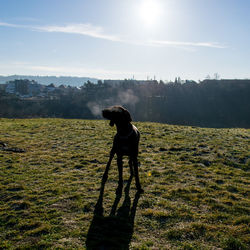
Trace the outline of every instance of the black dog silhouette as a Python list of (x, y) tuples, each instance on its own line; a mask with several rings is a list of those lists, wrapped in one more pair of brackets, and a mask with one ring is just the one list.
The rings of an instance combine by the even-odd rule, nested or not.
[(138, 166), (138, 149), (140, 137), (140, 134), (138, 130), (131, 122), (132, 120), (130, 114), (126, 109), (121, 106), (114, 106), (104, 109), (102, 112), (103, 117), (110, 120), (110, 126), (116, 125), (117, 133), (114, 138), (113, 145), (110, 154), (109, 161), (108, 161), (106, 173), (108, 173), (109, 168), (112, 160), (115, 154), (117, 155), (117, 162), (119, 174), (119, 187), (118, 191), (122, 191), (123, 181), (123, 164), (122, 160), (124, 155), (129, 156), (129, 164), (130, 168), (131, 176), (135, 175), (136, 188), (139, 192), (143, 192), (139, 179)]

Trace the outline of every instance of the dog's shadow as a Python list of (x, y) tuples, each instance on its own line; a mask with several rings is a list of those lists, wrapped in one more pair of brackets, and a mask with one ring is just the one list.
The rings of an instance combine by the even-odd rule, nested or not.
[(116, 197), (110, 212), (109, 216), (104, 216), (103, 209), (103, 200), (104, 188), (107, 178), (104, 173), (99, 197), (97, 202), (95, 206), (94, 215), (90, 226), (88, 232), (86, 242), (86, 248), (89, 250), (102, 249), (106, 250), (113, 249), (117, 250), (122, 249), (128, 249), (131, 241), (134, 230), (134, 221), (137, 207), (140, 196), (139, 192), (136, 193), (132, 205), (131, 204), (131, 199), (129, 195), (130, 186), (132, 181), (132, 177), (131, 175), (124, 190), (125, 195), (124, 202), (118, 210), (117, 208), (122, 196), (122, 191), (121, 187), (117, 187)]

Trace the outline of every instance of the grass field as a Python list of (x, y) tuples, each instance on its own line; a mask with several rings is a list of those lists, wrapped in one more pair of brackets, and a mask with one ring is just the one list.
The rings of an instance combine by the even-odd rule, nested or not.
[[(103, 195), (100, 193), (101, 181), (109, 154), (115, 129), (108, 126), (108, 121), (65, 120), (61, 119), (26, 119), (20, 120), (0, 119), (0, 249), (40, 249), (44, 248), (59, 249), (78, 249), (93, 248), (98, 245), (115, 249), (196, 249), (250, 249), (249, 224), (250, 220), (249, 205), (250, 130), (242, 129), (216, 129), (176, 126), (153, 123), (135, 123), (141, 132), (140, 153), (139, 157), (141, 182), (145, 192), (140, 195), (136, 192), (134, 179), (130, 179), (127, 159), (124, 160), (124, 177), (125, 183), (122, 198), (115, 193), (118, 182), (118, 173), (115, 160), (113, 161)], [(95, 208), (97, 202), (99, 208), (103, 207), (104, 212), (97, 212)]]

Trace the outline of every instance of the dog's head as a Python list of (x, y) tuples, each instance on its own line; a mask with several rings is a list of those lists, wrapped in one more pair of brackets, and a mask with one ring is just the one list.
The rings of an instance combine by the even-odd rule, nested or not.
[(109, 120), (110, 120), (110, 126), (114, 126), (114, 124), (126, 124), (131, 122), (132, 120), (130, 114), (126, 109), (121, 106), (112, 106), (112, 107), (102, 110), (102, 113), (103, 117)]

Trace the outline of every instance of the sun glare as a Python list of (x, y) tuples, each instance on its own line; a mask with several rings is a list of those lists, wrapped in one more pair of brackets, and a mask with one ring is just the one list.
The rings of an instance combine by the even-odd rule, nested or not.
[(140, 7), (139, 5), (139, 16), (144, 24), (147, 26), (152, 27), (156, 25), (157, 24), (162, 12), (161, 5), (160, 7), (160, 2), (157, 0), (143, 0), (141, 3)]

